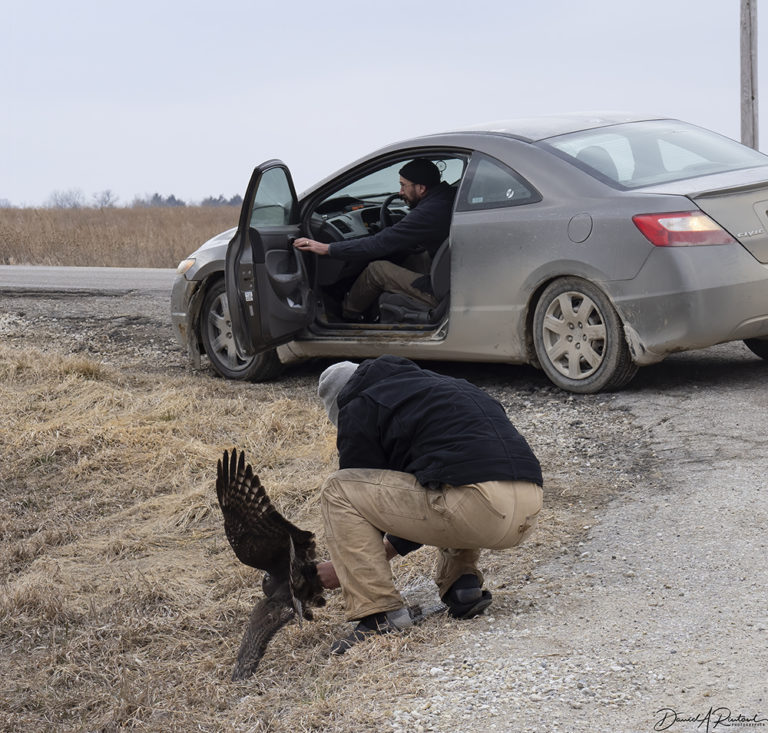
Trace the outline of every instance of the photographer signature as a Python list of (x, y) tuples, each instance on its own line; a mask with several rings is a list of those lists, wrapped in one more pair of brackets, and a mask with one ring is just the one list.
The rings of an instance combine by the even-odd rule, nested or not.
[(670, 708), (662, 708), (655, 713), (661, 716), (656, 722), (653, 731), (662, 731), (670, 729), (674, 724), (683, 722), (696, 723), (696, 729), (703, 729), (708, 733), (715, 730), (720, 726), (724, 728), (736, 726), (741, 726), (753, 728), (766, 727), (768, 723), (768, 718), (761, 718), (756, 714), (750, 717), (740, 714), (734, 715), (728, 707), (712, 707), (704, 714), (699, 713), (695, 715), (681, 714)]

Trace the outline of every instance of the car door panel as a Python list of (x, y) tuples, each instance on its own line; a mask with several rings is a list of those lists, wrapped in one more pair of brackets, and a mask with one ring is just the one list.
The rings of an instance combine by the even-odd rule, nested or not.
[(300, 233), (297, 199), (289, 171), (280, 161), (272, 160), (262, 164), (255, 169), (248, 187), (241, 212), (238, 230), (228, 247), (225, 266), (225, 278), (233, 331), (238, 348), (245, 356), (262, 352), (291, 340), (293, 336), (310, 323), (314, 316), (314, 300), (303, 256), (293, 247), (293, 242)]

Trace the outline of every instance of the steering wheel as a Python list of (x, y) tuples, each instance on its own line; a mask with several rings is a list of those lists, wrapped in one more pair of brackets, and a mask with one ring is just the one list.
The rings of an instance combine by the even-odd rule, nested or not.
[(388, 208), (394, 200), (402, 198), (399, 193), (395, 193), (388, 196), (381, 205), (379, 215), (379, 224), (380, 230), (392, 225), (392, 214)]

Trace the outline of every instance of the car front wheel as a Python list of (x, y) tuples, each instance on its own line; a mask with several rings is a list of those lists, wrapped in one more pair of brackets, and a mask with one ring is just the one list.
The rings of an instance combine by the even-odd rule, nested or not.
[(533, 324), (533, 341), (537, 359), (551, 381), (560, 388), (577, 393), (591, 393), (618, 389), (628, 383), (637, 372), (638, 367), (632, 360), (624, 337), (621, 320), (606, 295), (590, 282), (574, 277), (565, 277), (552, 282), (543, 292), (535, 308)]
[(254, 356), (243, 357), (238, 355), (232, 330), (231, 321), (224, 281), (219, 279), (209, 287), (204, 299), (200, 316), (200, 335), (205, 351), (214, 370), (227, 379), (262, 381), (270, 379), (279, 375), (283, 367), (274, 349)]

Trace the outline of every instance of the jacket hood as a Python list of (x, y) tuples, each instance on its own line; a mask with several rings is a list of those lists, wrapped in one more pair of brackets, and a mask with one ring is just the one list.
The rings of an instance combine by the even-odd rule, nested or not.
[(418, 374), (422, 371), (416, 364), (406, 358), (389, 355), (385, 355), (374, 359), (370, 359), (362, 362), (357, 368), (338, 396), (338, 405), (341, 410), (355, 396), (364, 391), (368, 387), (377, 383), (384, 379), (399, 375)]

